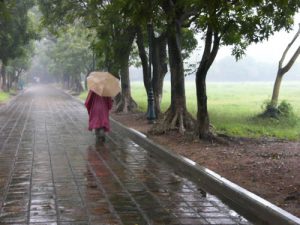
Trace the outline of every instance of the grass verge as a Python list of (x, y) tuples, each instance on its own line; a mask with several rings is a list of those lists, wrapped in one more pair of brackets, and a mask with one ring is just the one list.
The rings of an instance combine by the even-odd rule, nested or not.
[(3, 103), (9, 100), (10, 96), (10, 93), (0, 91), (0, 103)]

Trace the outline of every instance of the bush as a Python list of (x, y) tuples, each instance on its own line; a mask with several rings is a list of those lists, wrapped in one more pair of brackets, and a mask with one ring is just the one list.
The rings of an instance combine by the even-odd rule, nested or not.
[(277, 106), (272, 105), (270, 101), (265, 101), (262, 106), (262, 107), (264, 110), (264, 112), (259, 116), (266, 118), (271, 118), (279, 120), (284, 120), (295, 121), (296, 117), (296, 116), (294, 113), (294, 111), (292, 105), (288, 102), (284, 100)]
[(284, 100), (278, 105), (278, 107), (277, 108), (279, 112), (279, 116), (287, 118), (294, 116), (294, 111), (292, 105), (288, 102)]

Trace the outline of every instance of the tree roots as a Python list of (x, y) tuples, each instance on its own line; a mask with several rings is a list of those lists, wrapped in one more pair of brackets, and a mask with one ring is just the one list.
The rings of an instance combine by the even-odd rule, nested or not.
[(224, 145), (230, 145), (230, 139), (225, 137), (220, 136), (214, 132), (214, 129), (212, 125), (210, 125), (210, 130), (205, 135), (200, 137), (196, 131), (196, 127), (197, 121), (186, 111), (182, 110), (178, 110), (173, 113), (170, 108), (162, 115), (162, 118), (158, 120), (156, 124), (151, 128), (150, 133), (155, 135), (164, 134), (170, 131), (177, 131), (181, 134), (183, 134), (190, 140), (197, 140), (201, 139), (203, 141), (208, 142), (212, 144), (218, 143)]
[(182, 134), (183, 134), (188, 130), (192, 130), (195, 128), (196, 120), (185, 110), (178, 110), (174, 112), (169, 108), (162, 117), (153, 127), (150, 132), (154, 134), (160, 134), (165, 133), (171, 130), (177, 130)]
[(124, 113), (133, 112), (137, 109), (137, 104), (131, 97), (129, 98), (120, 98), (120, 99), (117, 103), (115, 112), (118, 113), (122, 113), (120, 112)]

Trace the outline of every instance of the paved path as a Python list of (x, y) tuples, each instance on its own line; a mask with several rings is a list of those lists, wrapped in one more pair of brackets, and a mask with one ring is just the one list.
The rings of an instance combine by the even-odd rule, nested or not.
[(65, 94), (53, 88), (45, 86), (37, 86), (29, 89), (22, 95), (8, 105), (0, 108), (0, 224), (29, 224), (52, 225), (59, 224), (64, 225), (109, 224), (113, 225), (118, 224), (138, 225), (151, 224), (250, 224), (246, 220), (230, 209), (213, 196), (203, 197), (197, 186), (187, 179), (175, 174), (172, 169), (159, 159), (154, 158), (138, 145), (125, 137), (121, 137), (112, 132), (105, 144), (96, 144), (94, 135), (87, 130), (87, 114), (85, 108), (79, 103)]

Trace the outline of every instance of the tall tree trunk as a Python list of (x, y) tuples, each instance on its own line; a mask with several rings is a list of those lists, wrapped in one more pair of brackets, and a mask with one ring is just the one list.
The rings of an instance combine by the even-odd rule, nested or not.
[(14, 79), (14, 74), (12, 73), (8, 73), (7, 76), (8, 74), (7, 79), (7, 90), (9, 91), (12, 87), (12, 86)]
[(281, 85), (282, 79), (284, 74), (281, 73), (281, 70), (279, 70), (277, 74), (273, 89), (272, 97), (271, 101), (271, 105), (274, 107), (276, 107), (278, 104), (278, 99)]
[(167, 38), (165, 33), (163, 33), (160, 37), (156, 38), (154, 38), (153, 45), (153, 86), (154, 96), (155, 110), (156, 116), (159, 116), (161, 112), (161, 102), (163, 91), (163, 84), (164, 78), (167, 72), (167, 54), (166, 50), (167, 44)]
[(84, 90), (83, 89), (81, 82), (80, 76), (78, 77), (74, 77), (73, 80), (73, 89), (72, 87), (73, 91), (74, 91), (79, 94), (80, 93)]
[(169, 60), (171, 76), (171, 104), (164, 116), (162, 123), (158, 125), (155, 129), (159, 132), (165, 132), (171, 129), (178, 129), (180, 133), (184, 133), (188, 129), (193, 129), (193, 120), (192, 116), (188, 112), (186, 106), (185, 90), (184, 73), (183, 61), (181, 53), (181, 43), (180, 39), (181, 31), (181, 26), (177, 20), (173, 18), (172, 23), (168, 24), (168, 38), (167, 36), (168, 46)]
[(196, 73), (196, 80), (197, 102), (197, 127), (196, 132), (200, 139), (208, 139), (212, 137), (209, 127), (210, 127), (210, 122), (207, 107), (206, 79), (207, 73), (215, 58), (217, 54), (219, 47), (220, 42), (220, 38), (217, 33), (213, 32), (212, 28), (208, 26), (207, 30), (204, 50), (201, 61)]
[(11, 75), (9, 72), (7, 73), (6, 74), (6, 90), (9, 91), (10, 89)]
[(90, 70), (85, 76), (84, 82), (84, 86), (85, 90), (88, 90), (87, 83), (87, 77), (89, 76)]
[(131, 90), (129, 74), (129, 64), (130, 54), (133, 42), (135, 37), (136, 31), (131, 28), (131, 27), (126, 30), (125, 29), (125, 33), (122, 40), (123, 40), (123, 44), (122, 49), (116, 49), (117, 53), (116, 54), (119, 61), (120, 68), (121, 86), (122, 90), (121, 93), (121, 97), (118, 103), (117, 104), (116, 112), (126, 112), (124, 113), (135, 111), (137, 107), (136, 103), (133, 99), (131, 95)]
[(63, 88), (65, 89), (69, 89), (69, 76), (67, 74), (63, 74)]
[(131, 95), (131, 91), (129, 75), (129, 65), (128, 60), (123, 61), (121, 64), (121, 71), (120, 69), (121, 77), (121, 90), (122, 88), (121, 94), (121, 98), (117, 106), (116, 112), (123, 112), (127, 113), (133, 111), (137, 108), (137, 106), (136, 102), (132, 99)]
[(19, 88), (20, 72), (19, 74), (18, 72), (18, 74), (15, 78), (15, 84), (16, 82), (15, 88), (16, 90), (20, 89), (21, 90), (21, 88)]
[[(141, 26), (137, 26), (137, 37), (136, 42), (138, 47), (139, 55), (142, 64), (143, 76), (143, 81), (147, 96), (149, 96), (149, 91), (151, 83), (151, 74), (149, 74), (149, 63), (147, 54), (145, 49), (144, 42), (144, 37), (143, 32)], [(149, 112), (149, 101), (146, 102), (148, 102), (147, 107), (147, 111), (145, 112)], [(153, 37), (149, 37), (147, 38), (151, 38)], [(152, 33), (151, 36), (153, 36)], [(149, 47), (150, 49), (150, 46)]]
[(200, 65), (200, 69), (197, 70), (196, 77), (196, 83), (197, 103), (197, 122), (198, 128), (197, 133), (199, 134), (199, 138), (203, 139), (207, 139), (210, 135), (210, 132), (209, 127), (210, 123), (209, 116), (207, 108), (207, 101), (206, 82), (206, 78), (207, 72), (203, 64), (202, 68)]
[(2, 83), (2, 87), (1, 87), (3, 91), (7, 91), (7, 87), (6, 72), (6, 66), (4, 62), (2, 64), (1, 71)]
[(71, 86), (71, 78), (68, 74), (67, 76), (67, 89), (69, 90)]
[(150, 84), (150, 76), (148, 73), (148, 59), (144, 44), (144, 38), (141, 27), (139, 25), (137, 28), (137, 38), (136, 42), (138, 47), (139, 55), (141, 60), (143, 72), (143, 78), (144, 86), (146, 90), (147, 94), (148, 93)]

